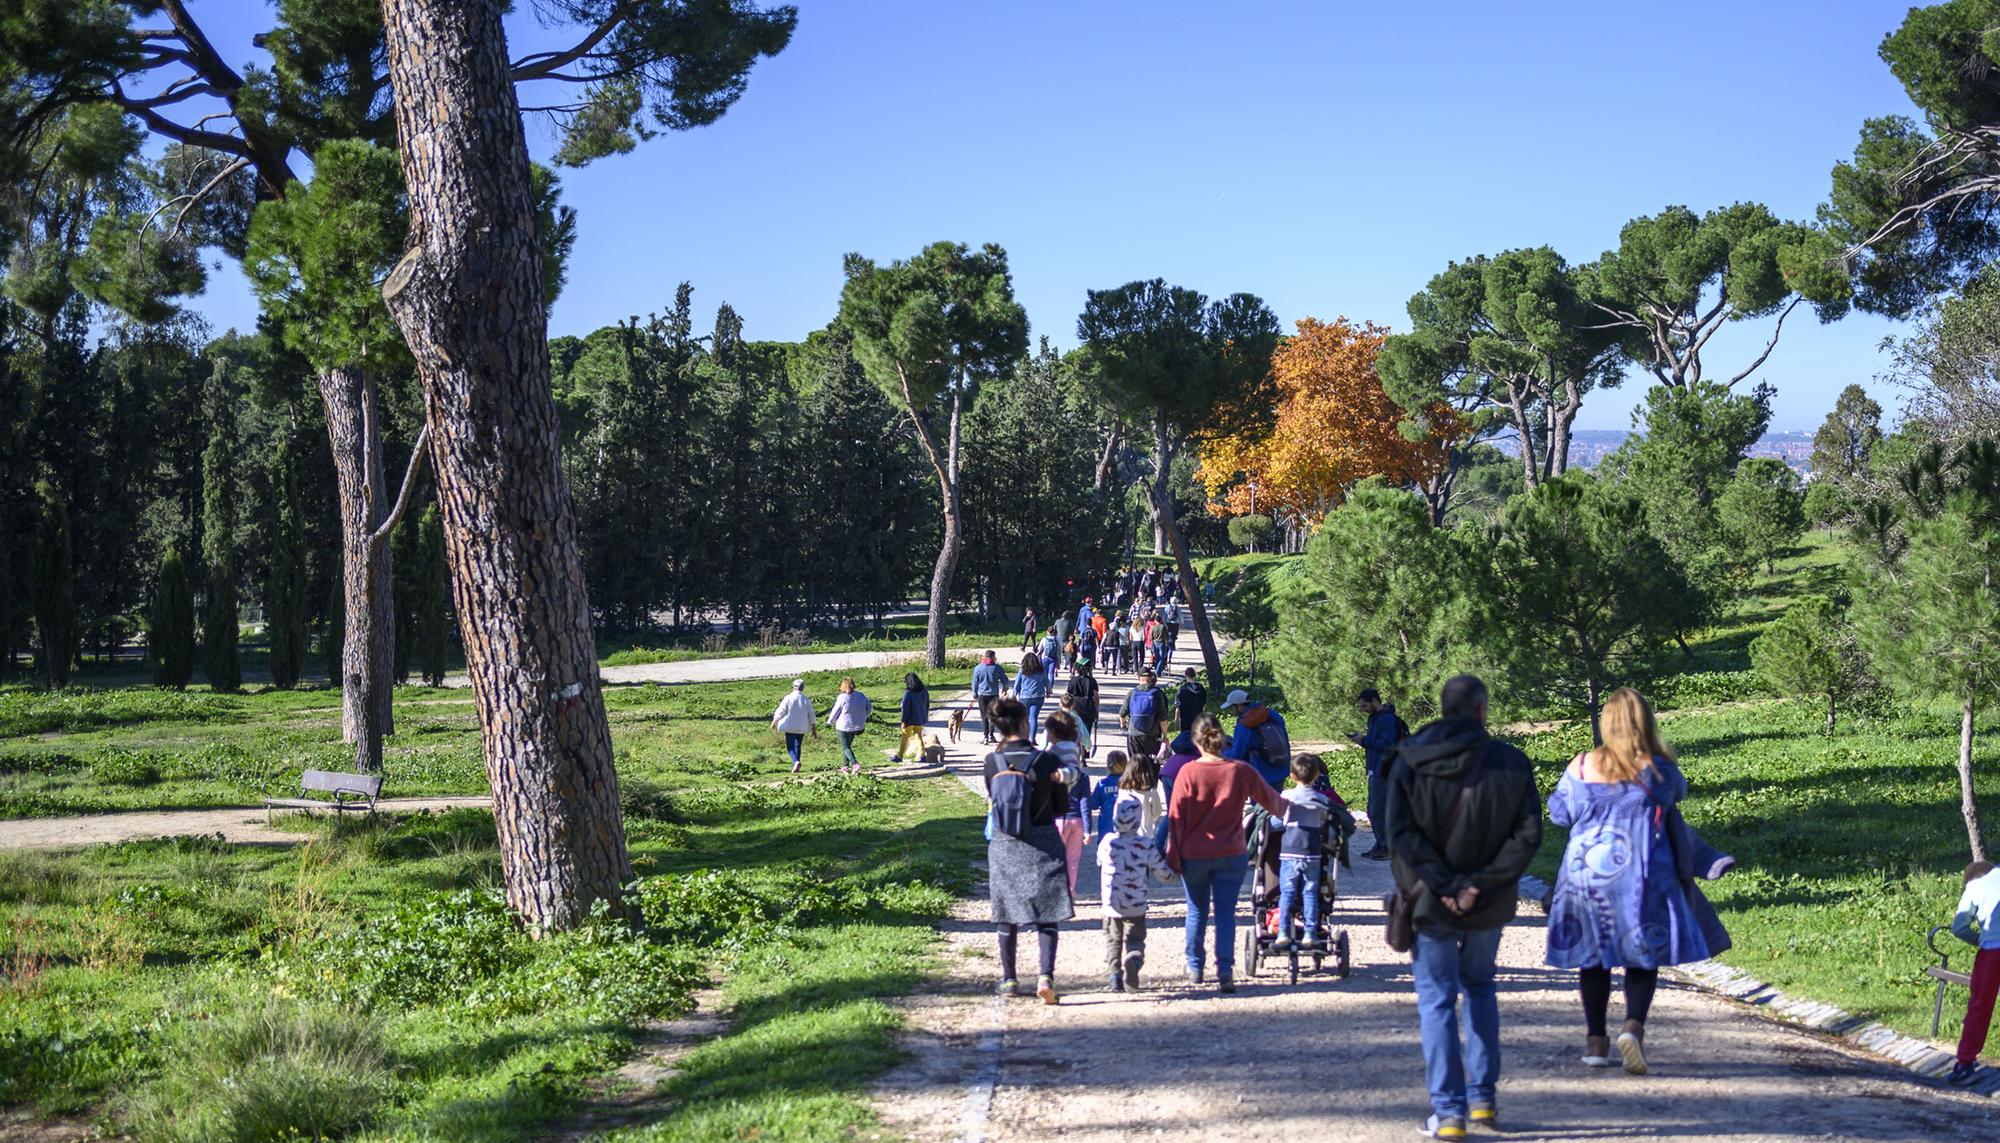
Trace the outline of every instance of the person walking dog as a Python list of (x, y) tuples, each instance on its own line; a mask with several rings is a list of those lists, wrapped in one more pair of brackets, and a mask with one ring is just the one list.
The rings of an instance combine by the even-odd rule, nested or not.
[(996, 739), (992, 707), (1001, 697), (1008, 687), (1010, 681), (1004, 668), (998, 662), (994, 651), (986, 650), (980, 663), (975, 667), (971, 679), (971, 689), (981, 716), (982, 742), (991, 745)]
[[(1444, 684), (1439, 718), (1403, 743), (1391, 770), (1385, 809), (1397, 891), (1414, 902), (1412, 958), (1425, 1068), (1432, 1113), (1419, 1130), (1429, 1138), (1465, 1139), (1467, 1119), (1490, 1126), (1497, 1122), (1496, 1089), (1501, 1069), (1499, 1016), (1494, 974), (1503, 926), (1517, 914), (1517, 883), (1540, 844), (1542, 823), (1532, 764), (1519, 749), (1493, 739), (1487, 731), (1488, 692), (1479, 678), (1462, 674)], [(1464, 993), (1467, 1031), (1462, 1051), (1457, 1003)]]

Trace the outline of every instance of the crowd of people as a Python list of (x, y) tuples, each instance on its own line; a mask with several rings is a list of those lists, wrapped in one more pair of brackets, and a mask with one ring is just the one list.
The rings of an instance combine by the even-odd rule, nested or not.
[[(1420, 1130), (1431, 1138), (1464, 1139), (1469, 1124), (1497, 1124), (1501, 1021), (1496, 975), (1503, 928), (1516, 917), (1520, 880), (1541, 843), (1544, 818), (1569, 832), (1547, 907), (1545, 964), (1574, 973), (1584, 1032), (1580, 1064), (1648, 1075), (1647, 1030), (1660, 968), (1706, 959), (1730, 948), (1730, 938), (1697, 883), (1722, 877), (1735, 863), (1688, 826), (1679, 809), (1690, 787), (1643, 694), (1626, 687), (1605, 699), (1597, 745), (1571, 759), (1544, 804), (1528, 756), (1490, 733), (1488, 688), (1475, 676), (1457, 676), (1443, 686), (1436, 719), (1413, 732), (1374, 688), (1355, 697), (1363, 728), (1348, 737), (1363, 751), (1372, 846), (1360, 856), (1389, 861), (1397, 890), (1385, 901), (1391, 946), (1410, 955), (1430, 1111)], [(1279, 882), (1280, 933), (1303, 906), (1308, 942), (1329, 902), (1316, 897), (1328, 817), (1348, 815), (1318, 756), (1293, 753), (1283, 716), (1239, 689), (1228, 692), (1216, 713), (1194, 668), (1169, 689), (1161, 683), (1178, 634), (1178, 602), (1142, 598), (1132, 611), (1099, 612), (1093, 599), (1046, 628), (1024, 625), (1025, 651), (1013, 676), (988, 650), (969, 680), (986, 743), (988, 871), (1002, 995), (1027, 995), (1016, 965), (1020, 935), (1033, 929), (1038, 949), (1033, 995), (1059, 1004), (1055, 965), (1061, 924), (1075, 916), (1078, 871), (1086, 859), (1097, 862), (1107, 988), (1118, 992), (1142, 987), (1153, 887), (1178, 880), (1186, 905), (1183, 952), (1188, 981), (1234, 993), (1237, 905), (1249, 867), (1247, 823), (1261, 809), (1285, 835)], [(1967, 868), (1953, 932), (1979, 948), (1953, 1083), (1971, 1079), (2000, 987), (2000, 870), (1982, 861)], [(1135, 670), (1135, 683), (1114, 711), (1123, 748), (1103, 751), (1102, 776), (1092, 776), (1103, 705), (1097, 672)], [(847, 679), (826, 720), (842, 738), (842, 770), (857, 769), (852, 746), (870, 703)], [(800, 741), (818, 725), (797, 681), (773, 715), (797, 770)], [(920, 677), (905, 677), (902, 753), (920, 746), (933, 707)], [(1623, 991), (1623, 1022), (1611, 1031), (1612, 992)], [(1140, 578), (1123, 591), (1158, 592), (1163, 581)]]
[[(1262, 809), (1285, 834), (1279, 900), (1280, 933), (1303, 906), (1308, 942), (1327, 903), (1316, 898), (1326, 818), (1342, 801), (1316, 755), (1292, 753), (1282, 716), (1236, 689), (1220, 705), (1233, 731), (1199, 699), (1179, 704), (1145, 671), (1118, 711), (1126, 749), (1108, 755), (1105, 776), (1093, 779), (1067, 710), (1037, 720), (1001, 672), (987, 707), (999, 744), (987, 760), (989, 873), (1003, 995), (1027, 995), (1016, 971), (1016, 942), (1026, 928), (1036, 931), (1039, 957), (1033, 994), (1049, 1005), (1060, 1001), (1055, 969), (1060, 924), (1076, 915), (1075, 870), (1095, 824), (1107, 983), (1115, 991), (1141, 988), (1151, 886), (1178, 879), (1185, 900), (1184, 957), (1188, 981), (1234, 993), (1238, 900), (1249, 869), (1246, 809)], [(1437, 719), (1413, 732), (1372, 688), (1356, 697), (1366, 727), (1351, 737), (1365, 752), (1373, 857), (1389, 860), (1406, 921), (1430, 1111), (1420, 1130), (1431, 1138), (1464, 1139), (1469, 1124), (1496, 1125), (1501, 1012), (1495, 980), (1502, 931), (1516, 915), (1519, 882), (1541, 843), (1544, 809), (1527, 755), (1490, 734), (1488, 690), (1478, 678), (1461, 675), (1443, 687)], [(1688, 785), (1642, 694), (1623, 688), (1605, 702), (1600, 745), (1573, 758), (1546, 803), (1547, 819), (1570, 832), (1548, 907), (1545, 964), (1575, 973), (1583, 1026), (1582, 1065), (1647, 1075), (1646, 1030), (1660, 967), (1703, 959), (1729, 948), (1729, 938), (1696, 882), (1721, 876), (1734, 863), (1690, 830), (1678, 810)], [(1622, 975), (1624, 1017), (1614, 1036), (1609, 1021), (1614, 974)], [(1993, 905), (2000, 908), (2000, 875), (1990, 875)]]

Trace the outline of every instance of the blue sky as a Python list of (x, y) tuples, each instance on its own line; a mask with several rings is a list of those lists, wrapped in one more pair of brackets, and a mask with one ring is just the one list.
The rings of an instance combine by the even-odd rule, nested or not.
[[(1628, 3), (1138, 2), (1134, 0), (804, 0), (793, 46), (754, 71), (746, 96), (720, 123), (564, 174), (565, 200), (579, 211), (580, 238), (550, 330), (575, 334), (668, 304), (678, 281), (692, 281), (701, 322), (725, 299), (743, 315), (750, 338), (797, 339), (834, 316), (845, 251), (890, 260), (938, 239), (1003, 244), (1035, 333), (1069, 347), (1085, 291), (1153, 275), (1211, 293), (1257, 292), (1287, 325), (1307, 315), (1403, 324), (1407, 299), (1452, 258), (1545, 242), (1581, 262), (1612, 246), (1623, 221), (1677, 202), (1699, 210), (1746, 198), (1803, 219), (1825, 195), (1830, 164), (1850, 154), (1862, 119), (1911, 109), (1875, 49), (1907, 12), (1908, 0)], [(1815, 427), (1843, 385), (1860, 381), (1893, 409), (1878, 344), (1898, 327), (1861, 315), (1824, 328), (1802, 308), (1760, 376), (1778, 386), (1774, 429)], [(255, 308), (230, 267), (199, 306), (218, 329), (250, 323)], [(1644, 386), (1638, 376), (1585, 404), (1583, 428), (1624, 428)], [(1745, 323), (1711, 343), (1710, 372), (1732, 373), (1769, 335), (1765, 323)], [(209, 2), (196, 14), (245, 24), (241, 37), (217, 34), (225, 58), (252, 59), (247, 33), (261, 9)], [(523, 15), (515, 19), (516, 55), (551, 39)], [(531, 147), (546, 154), (554, 136), (531, 119)]]

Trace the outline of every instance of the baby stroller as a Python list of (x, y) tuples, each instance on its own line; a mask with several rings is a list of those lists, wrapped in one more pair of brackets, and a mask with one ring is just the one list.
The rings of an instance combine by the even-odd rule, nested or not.
[(1280, 890), (1280, 853), (1283, 834), (1282, 823), (1253, 803), (1245, 822), (1248, 850), (1254, 863), (1251, 899), (1254, 922), (1243, 930), (1240, 963), (1253, 978), (1271, 961), (1282, 959), (1288, 968), (1289, 983), (1297, 984), (1303, 959), (1309, 959), (1314, 972), (1324, 971), (1324, 962), (1331, 957), (1335, 978), (1346, 978), (1351, 966), (1349, 935), (1331, 922), (1337, 896), (1340, 865), (1346, 861), (1352, 818), (1337, 801), (1334, 822), (1328, 826), (1325, 856), (1320, 864), (1320, 923), (1312, 935), (1304, 932), (1302, 899), (1292, 921), (1288, 949), (1277, 950)]

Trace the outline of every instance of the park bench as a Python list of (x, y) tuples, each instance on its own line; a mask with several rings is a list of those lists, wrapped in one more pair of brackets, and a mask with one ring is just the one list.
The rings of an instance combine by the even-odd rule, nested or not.
[(1937, 934), (1949, 931), (1949, 926), (1939, 925), (1931, 928), (1927, 936), (1927, 942), (1932, 952), (1938, 956), (1938, 964), (1925, 967), (1925, 974), (1937, 981), (1931, 1034), (1934, 1039), (1938, 1035), (1947, 985), (1953, 984), (1969, 988), (1971, 981), (1970, 974), (1953, 970), (1949, 966), (1949, 954), (1935, 944)]
[[(382, 776), (308, 769), (301, 775), (298, 798), (271, 798), (266, 800), (267, 824), (271, 819), (272, 811), (277, 808), (304, 810), (333, 810), (336, 814), (359, 810), (373, 813), (383, 780)], [(315, 794), (328, 795), (324, 797), (309, 796)]]

